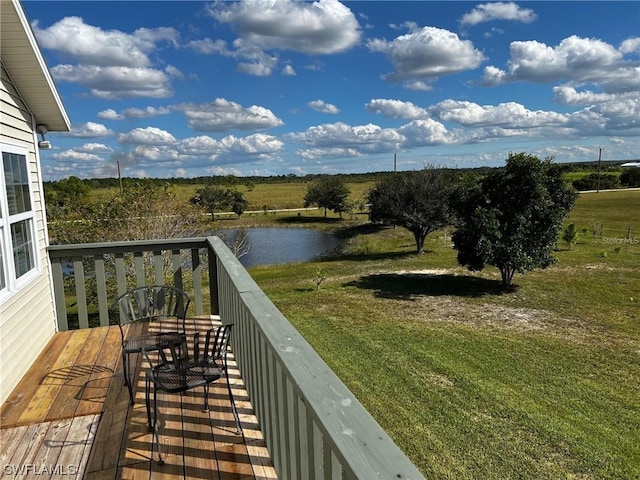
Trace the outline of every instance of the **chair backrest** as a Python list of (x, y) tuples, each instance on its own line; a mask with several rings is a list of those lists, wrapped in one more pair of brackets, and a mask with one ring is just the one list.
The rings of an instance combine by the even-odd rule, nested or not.
[[(170, 339), (158, 349), (158, 365), (162, 364), (165, 365), (189, 360), (189, 355), (187, 339), (187, 335), (181, 335), (178, 340)], [(150, 359), (147, 350), (142, 350), (150, 365), (154, 366)]]
[(220, 326), (216, 328), (210, 329), (205, 332), (205, 340), (202, 355), (200, 351), (199, 332), (196, 332), (194, 339), (194, 358), (197, 360), (202, 358), (214, 362), (218, 366), (226, 368), (226, 358), (229, 347), (231, 335), (232, 324)]
[[(158, 351), (158, 358), (156, 363), (152, 361), (147, 350), (142, 350), (148, 362), (151, 367), (170, 364), (179, 361), (205, 362), (226, 369), (227, 354), (230, 342), (232, 325), (223, 325), (202, 332), (196, 331), (193, 335), (193, 347), (190, 354), (189, 351), (187, 336), (183, 334), (177, 339), (171, 338), (158, 349), (152, 349)], [(201, 334), (204, 334), (204, 345), (201, 344), (200, 339)]]
[(120, 325), (136, 322), (145, 321), (160, 321), (171, 318), (185, 320), (187, 311), (190, 303), (190, 297), (183, 291), (173, 286), (167, 285), (153, 285), (151, 286), (144, 286), (133, 289), (118, 297), (114, 305), (117, 311), (119, 311)]

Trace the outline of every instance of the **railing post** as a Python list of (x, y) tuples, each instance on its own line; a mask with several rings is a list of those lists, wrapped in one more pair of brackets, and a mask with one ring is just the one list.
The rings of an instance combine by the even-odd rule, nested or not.
[(54, 259), (50, 259), (51, 263), (55, 305), (56, 309), (56, 314), (59, 332), (68, 330), (68, 323), (66, 307), (63, 271), (62, 268), (62, 263), (60, 258), (56, 258)]
[(215, 251), (207, 241), (209, 281), (210, 301), (210, 310), (212, 315), (217, 315), (220, 313), (219, 298), (219, 289), (218, 282), (217, 261)]
[(196, 248), (191, 248), (191, 257), (193, 281), (193, 292), (196, 315), (203, 315), (204, 313), (202, 293), (202, 264), (200, 258), (200, 249)]
[(78, 320), (79, 328), (88, 328), (88, 316), (85, 283), (84, 267), (81, 256), (74, 259), (73, 263), (74, 267), (74, 278), (76, 294), (76, 298), (78, 313)]
[(162, 254), (162, 250), (154, 250), (153, 253), (154, 275), (155, 279), (155, 284), (160, 285), (164, 284), (164, 268)]
[(181, 257), (181, 253), (179, 249), (175, 249), (171, 251), (172, 258), (173, 276), (174, 282), (174, 286), (180, 290), (184, 290), (183, 277), (182, 264)]

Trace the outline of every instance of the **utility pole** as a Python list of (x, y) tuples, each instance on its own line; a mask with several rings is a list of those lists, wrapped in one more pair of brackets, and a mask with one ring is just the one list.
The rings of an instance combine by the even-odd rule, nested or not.
[(397, 152), (394, 152), (394, 170), (393, 168), (394, 174), (397, 170)]
[(117, 169), (119, 182), (120, 192), (122, 195), (123, 191), (122, 180), (121, 176), (120, 163), (118, 159), (117, 161)]
[(598, 170), (598, 175), (597, 188), (597, 192), (598, 194), (600, 189), (601, 169), (601, 165), (602, 149), (603, 148), (599, 147)]

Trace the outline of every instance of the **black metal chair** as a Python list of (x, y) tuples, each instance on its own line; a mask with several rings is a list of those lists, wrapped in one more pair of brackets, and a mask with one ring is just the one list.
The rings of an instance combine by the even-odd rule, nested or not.
[[(158, 463), (163, 465), (162, 452), (157, 425), (158, 421), (157, 400), (157, 392), (162, 391), (168, 393), (183, 393), (199, 387), (204, 387), (204, 411), (209, 412), (208, 397), (210, 384), (226, 376), (228, 392), (236, 425), (236, 433), (241, 434), (241, 427), (229, 380), (227, 364), (227, 354), (229, 346), (232, 325), (225, 325), (203, 332), (196, 332), (193, 337), (193, 347), (190, 355), (186, 335), (181, 335), (179, 339), (170, 339), (157, 350), (157, 360), (153, 361), (150, 354), (153, 350), (147, 349), (142, 350), (150, 366), (146, 373), (145, 394), (149, 430), (153, 430), (156, 440), (159, 458)], [(151, 413), (151, 388), (153, 384), (153, 417)], [(201, 345), (200, 336), (204, 332), (204, 346)]]
[[(190, 297), (183, 291), (173, 286), (165, 285), (140, 286), (118, 297), (114, 304), (114, 308), (119, 314), (119, 324), (122, 342), (122, 359), (125, 384), (128, 388), (131, 406), (134, 402), (131, 370), (129, 358), (131, 354), (140, 353), (144, 350), (156, 350), (170, 340), (177, 340), (186, 333), (185, 327), (187, 311), (190, 303)], [(125, 338), (125, 326), (142, 322), (166, 322), (175, 320), (175, 329), (169, 331), (136, 335)]]

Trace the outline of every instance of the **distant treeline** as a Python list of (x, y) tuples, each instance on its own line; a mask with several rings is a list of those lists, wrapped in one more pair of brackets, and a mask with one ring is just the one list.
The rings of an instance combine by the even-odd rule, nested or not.
[[(82, 183), (92, 188), (119, 188), (121, 182), (125, 189), (128, 185), (144, 183), (160, 186), (173, 185), (222, 185), (226, 186), (260, 184), (270, 184), (298, 182), (302, 183), (313, 182), (319, 177), (326, 176), (322, 174), (308, 174), (303, 176), (292, 174), (265, 176), (236, 176), (232, 175), (220, 176), (204, 176), (185, 178), (147, 178), (143, 180), (139, 178), (123, 177), (121, 180), (117, 178), (103, 178), (81, 179)], [(564, 173), (573, 172), (582, 172), (597, 171), (599, 167), (602, 172), (619, 172), (624, 169), (620, 166), (628, 161), (601, 161), (589, 161), (591, 162), (557, 163)], [(332, 175), (348, 183), (356, 183), (377, 182), (390, 174), (389, 170), (380, 172), (337, 174)], [(459, 168), (455, 170), (472, 175), (484, 175), (489, 171), (499, 167), (477, 167), (475, 168)], [(46, 181), (44, 185), (57, 183), (50, 181)]]

